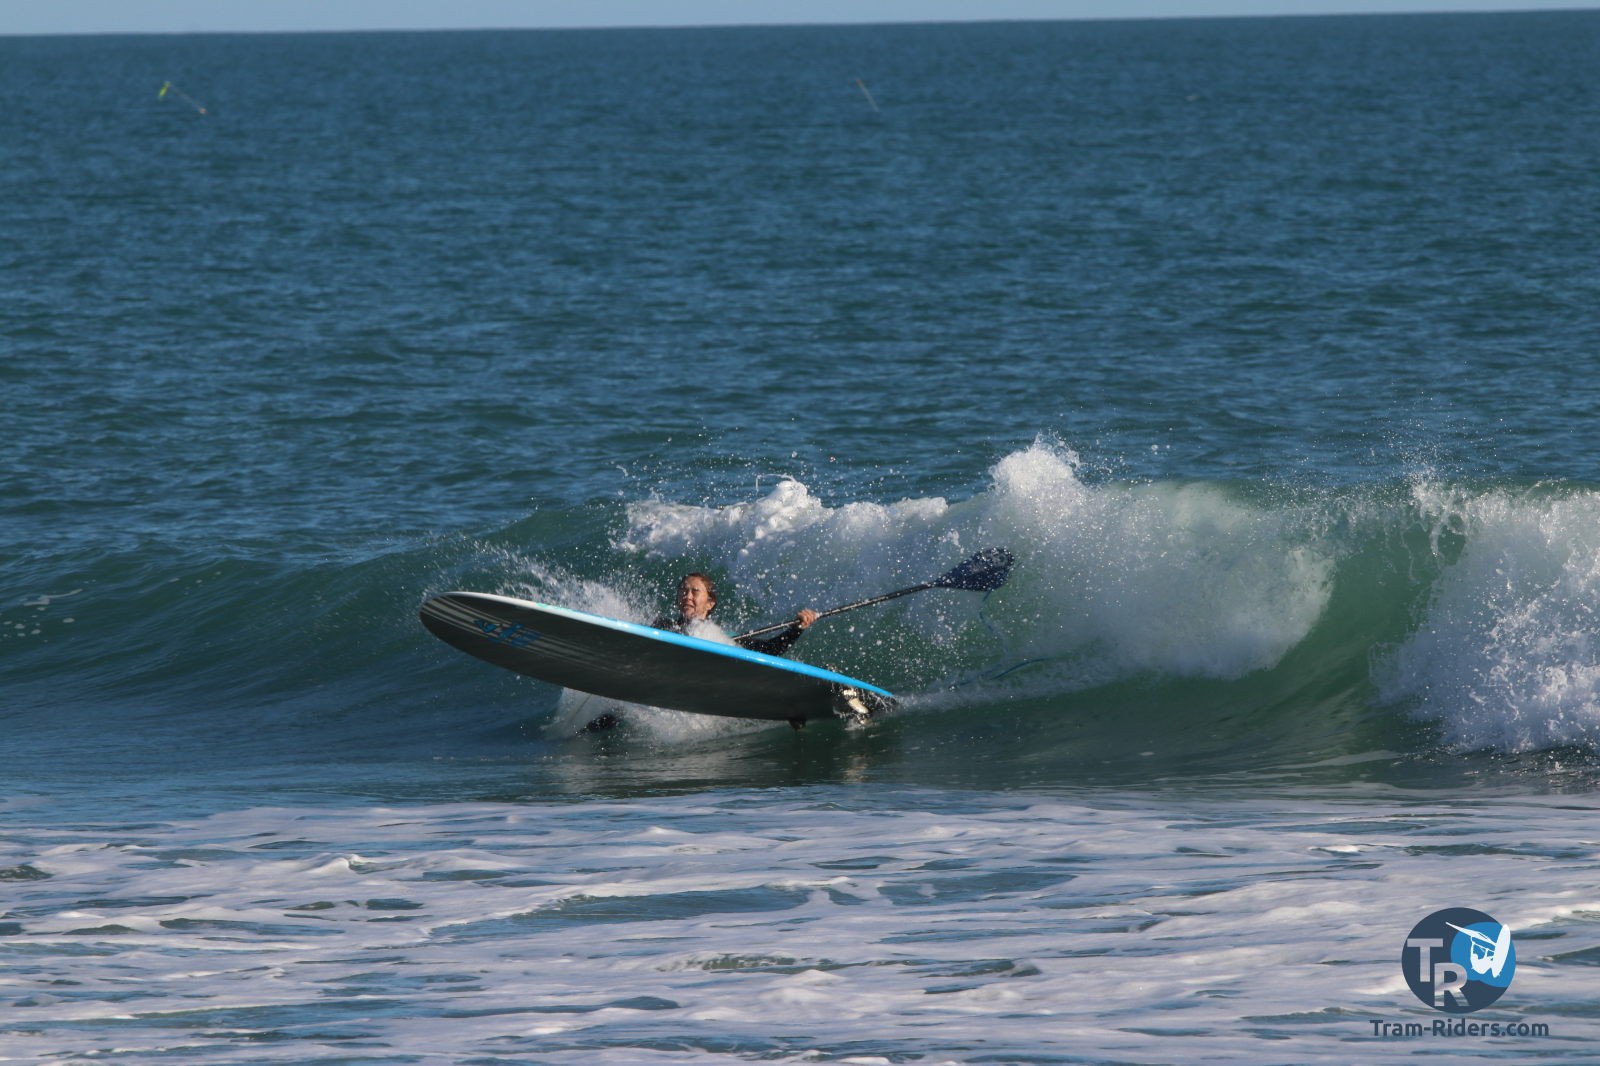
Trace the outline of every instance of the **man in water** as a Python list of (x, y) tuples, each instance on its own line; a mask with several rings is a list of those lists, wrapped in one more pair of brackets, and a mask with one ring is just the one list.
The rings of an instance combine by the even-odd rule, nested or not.
[[(717, 602), (715, 585), (705, 573), (692, 572), (680, 580), (676, 594), (677, 617), (660, 616), (651, 624), (655, 627), (725, 643), (729, 638), (709, 617)], [(749, 637), (736, 639), (733, 643), (756, 652), (777, 656), (785, 655), (819, 616), (813, 609), (803, 609), (798, 612), (792, 625), (769, 638)], [(621, 723), (619, 715), (608, 713), (597, 717), (582, 728), (583, 733), (603, 732)]]

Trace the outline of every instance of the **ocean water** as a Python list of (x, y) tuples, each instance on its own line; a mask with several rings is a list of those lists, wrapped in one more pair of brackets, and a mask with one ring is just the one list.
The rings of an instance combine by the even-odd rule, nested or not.
[[(1600, 1030), (1600, 439), (1594, 366), (1600, 347), (1600, 13), (554, 32), (0, 39), (0, 411), (0, 1062), (570, 1063), (717, 1062), (996, 1063), (1590, 1061)], [(795, 653), (902, 693), (901, 713), (865, 728), (770, 726), (631, 708), (615, 732), (577, 736), (600, 704), (462, 656), (421, 629), (419, 602), (450, 588), (507, 593), (641, 621), (660, 613), (680, 572), (715, 573), (731, 630), (925, 581), (989, 545), (1017, 555), (1012, 580), (989, 595), (935, 590), (819, 623)], [(1399, 960), (1413, 926), (1447, 906), (1481, 909), (1515, 932), (1515, 981), (1469, 1033), (1413, 994)]]

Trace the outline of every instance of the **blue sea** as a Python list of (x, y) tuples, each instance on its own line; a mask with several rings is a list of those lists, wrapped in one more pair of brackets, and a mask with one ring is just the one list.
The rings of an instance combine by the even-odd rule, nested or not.
[[(646, 30), (0, 38), (0, 1063), (1012, 1063), (1593, 1061), (1600, 1022), (1600, 13)], [(418, 605), (449, 589), (500, 593), (642, 622), (663, 613), (682, 572), (714, 574), (731, 632), (927, 581), (990, 546), (1018, 560), (995, 592), (927, 591), (818, 622), (793, 654), (899, 693), (899, 712), (865, 727), (755, 723), (628, 706), (617, 730), (580, 734), (597, 703), (461, 654), (422, 629)], [(1513, 932), (1515, 976), (1496, 1003), (1464, 1017), (1422, 999), (1401, 954), (1424, 918), (1465, 906)]]

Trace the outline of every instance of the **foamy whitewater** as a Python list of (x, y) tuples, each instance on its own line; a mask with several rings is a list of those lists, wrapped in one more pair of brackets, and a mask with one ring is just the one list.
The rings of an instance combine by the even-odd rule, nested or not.
[[(910, 1048), (925, 1062), (1022, 1061), (1146, 1060), (1253, 1061), (1290, 1053), (1296, 1062), (1387, 1061), (1370, 1021), (1423, 1018), (1397, 967), (1394, 901), (1453, 901), (1462, 894), (1459, 856), (1471, 855), (1475, 899), (1522, 935), (1517, 1002), (1497, 1018), (1554, 1020), (1540, 1056), (1583, 1061), (1597, 1036), (1585, 974), (1596, 950), (1563, 951), (1561, 937), (1593, 943), (1594, 899), (1569, 887), (1595, 877), (1592, 837), (1553, 848), (1527, 845), (1566, 820), (1561, 801), (1499, 796), (1435, 803), (1396, 791), (1211, 798), (1176, 789), (1159, 797), (1102, 790), (1038, 797), (820, 787), (794, 790), (780, 806), (756, 791), (579, 804), (457, 803), (362, 809), (266, 808), (100, 831), (33, 829), (15, 838), (32, 862), (5, 871), (31, 948), (5, 979), (15, 999), (4, 1061), (112, 1060), (681, 1062), (735, 1060), (892, 1062)], [(1460, 1040), (1444, 1046), (1452, 1057), (1524, 1057), (1529, 1045)], [(11, 804), (7, 821), (42, 819), (47, 809)], [(361, 840), (360, 853), (329, 845), (332, 840)]]
[[(852, 600), (923, 579), (982, 546), (1003, 545), (1018, 554), (1017, 578), (991, 597), (952, 597), (873, 615), (870, 640), (826, 644), (912, 692), (911, 707), (990, 700), (1023, 684), (1032, 696), (1057, 695), (1118, 682), (1235, 681), (1271, 674), (1298, 645), (1337, 638), (1329, 608), (1336, 594), (1365, 612), (1370, 633), (1403, 609), (1411, 617), (1403, 640), (1330, 648), (1367, 674), (1363, 699), (1438, 726), (1443, 743), (1464, 751), (1529, 752), (1600, 740), (1600, 650), (1590, 638), (1600, 586), (1600, 492), (1551, 486), (1476, 491), (1417, 479), (1406, 493), (1270, 490), (1214, 483), (1085, 484), (1075, 452), (1044, 439), (996, 463), (987, 491), (955, 505), (942, 498), (826, 505), (797, 480), (783, 480), (752, 502), (710, 507), (651, 500), (631, 504), (617, 550), (659, 560), (700, 559), (728, 574), (742, 596), (776, 614), (791, 606)], [(576, 580), (524, 561), (533, 574), (501, 585), (500, 591), (642, 622), (660, 614), (660, 593)], [(680, 716), (651, 713), (664, 736)], [(841, 624), (844, 634), (858, 633), (859, 618)]]
[(1596, 642), (1596, 607), (1600, 602), (1600, 496), (1588, 491), (1572, 497), (1543, 498), (1537, 491), (1495, 491), (1471, 497), (1421, 486), (1415, 491), (1419, 510), (1463, 540), (1460, 557), (1441, 578), (1416, 633), (1396, 652), (1384, 688), (1390, 698), (1414, 701), (1414, 713), (1440, 721), (1447, 741), (1460, 748), (1525, 751), (1594, 742), (1600, 727), (1600, 646)]

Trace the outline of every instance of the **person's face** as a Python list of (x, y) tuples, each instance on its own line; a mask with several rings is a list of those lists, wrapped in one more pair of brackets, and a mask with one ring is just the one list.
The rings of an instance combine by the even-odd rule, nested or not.
[(705, 581), (698, 577), (688, 577), (681, 582), (678, 589), (677, 602), (680, 615), (686, 621), (702, 620), (707, 617), (715, 602)]

